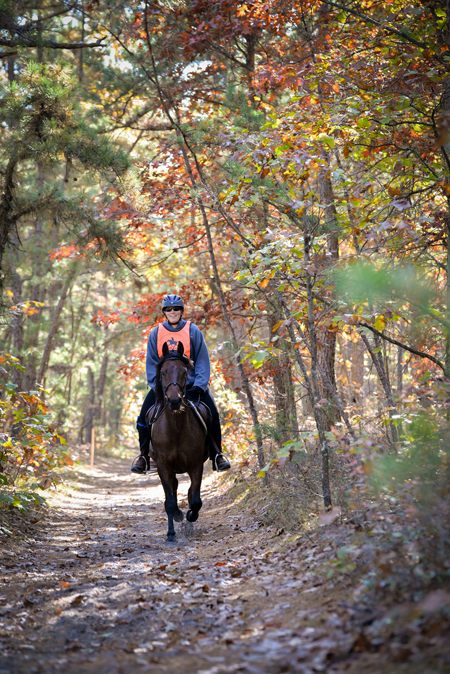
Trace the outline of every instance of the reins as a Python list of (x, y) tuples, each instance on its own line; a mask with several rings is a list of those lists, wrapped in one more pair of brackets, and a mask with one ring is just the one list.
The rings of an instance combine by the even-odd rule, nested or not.
[[(186, 366), (184, 371), (185, 377), (184, 387), (178, 381), (173, 381), (169, 383), (164, 388), (163, 375), (160, 370), (160, 383), (162, 392), (165, 399), (164, 403), (160, 408), (156, 417), (152, 422), (153, 423), (160, 417), (167, 407), (168, 403), (167, 391), (169, 387), (173, 385), (178, 386), (181, 392), (181, 400), (185, 408), (190, 408), (194, 411), (196, 418), (197, 418), (206, 434), (208, 433), (207, 425), (197, 407), (193, 402), (186, 398), (187, 377), (188, 369)], [(166, 360), (175, 359), (183, 362), (183, 357), (178, 357), (174, 355), (169, 355), (161, 364), (161, 368)]]

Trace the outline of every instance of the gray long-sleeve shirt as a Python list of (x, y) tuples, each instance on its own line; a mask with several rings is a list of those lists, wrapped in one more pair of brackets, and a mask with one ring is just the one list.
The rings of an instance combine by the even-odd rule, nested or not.
[[(199, 328), (195, 324), (191, 323), (190, 328), (190, 358), (194, 361), (195, 369), (189, 372), (187, 384), (188, 387), (196, 386), (205, 391), (208, 387), (210, 376), (210, 362), (207, 347), (202, 334)], [(148, 339), (146, 364), (147, 382), (151, 389), (155, 390), (156, 378), (156, 370), (159, 360), (157, 349), (157, 338), (158, 326), (151, 331)], [(185, 320), (181, 319), (179, 326), (175, 329), (167, 322), (163, 323), (164, 327), (171, 332), (175, 333), (181, 330), (186, 324)]]

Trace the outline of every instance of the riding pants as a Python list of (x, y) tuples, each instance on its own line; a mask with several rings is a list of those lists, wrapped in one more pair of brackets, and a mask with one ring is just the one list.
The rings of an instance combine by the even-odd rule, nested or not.
[[(155, 394), (152, 388), (150, 389), (145, 399), (137, 420), (137, 428), (139, 436), (140, 454), (148, 457), (149, 452), (150, 432), (145, 419), (147, 412), (155, 403)], [(216, 445), (221, 450), (222, 439), (221, 434), (221, 428), (219, 414), (213, 398), (208, 389), (200, 395), (200, 400), (208, 406), (212, 414), (212, 422), (210, 432)], [(217, 454), (217, 450), (211, 446), (210, 449), (210, 459), (213, 460)]]

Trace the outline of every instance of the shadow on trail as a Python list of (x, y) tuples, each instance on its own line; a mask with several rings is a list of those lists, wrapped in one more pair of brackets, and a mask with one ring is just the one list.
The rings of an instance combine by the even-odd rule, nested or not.
[[(130, 475), (128, 461), (102, 459), (92, 472), (84, 466), (78, 470), (77, 484), (54, 497), (54, 510), (38, 536), (20, 548), (20, 562), (13, 560), (0, 591), (6, 597), (7, 607), (0, 618), (0, 674), (139, 674), (143, 672), (201, 674), (303, 672), (339, 672), (336, 659), (349, 653), (352, 641), (338, 620), (328, 624), (329, 610), (317, 602), (320, 583), (302, 567), (296, 549), (288, 556), (279, 539), (266, 529), (260, 530), (248, 511), (244, 514), (219, 495), (223, 489), (220, 476), (206, 475), (203, 485), (204, 508), (191, 536), (185, 536), (185, 524), (177, 524), (177, 542), (167, 545), (163, 490), (157, 477)], [(185, 510), (188, 479), (180, 479), (180, 506)], [(312, 615), (316, 623), (307, 623)]]

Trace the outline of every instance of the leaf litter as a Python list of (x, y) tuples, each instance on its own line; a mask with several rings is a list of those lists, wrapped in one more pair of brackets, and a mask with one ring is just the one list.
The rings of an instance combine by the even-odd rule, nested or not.
[[(204, 506), (195, 527), (178, 526), (176, 545), (165, 545), (166, 526), (162, 489), (157, 478), (136, 478), (128, 473), (128, 463), (110, 458), (92, 471), (82, 467), (70, 497), (62, 493), (55, 496), (52, 513), (30, 534), (15, 538), (8, 537), (0, 556), (2, 570), (0, 592), (0, 674), (102, 674), (198, 672), (205, 674), (303, 672), (351, 673), (400, 672), (399, 664), (407, 663), (405, 671), (428, 671), (415, 668), (422, 648), (433, 653), (442, 649), (443, 622), (450, 606), (450, 595), (443, 590), (433, 591), (414, 606), (396, 606), (387, 611), (365, 605), (355, 594), (359, 582), (354, 570), (367, 556), (340, 521), (340, 510), (321, 514), (318, 529), (303, 536), (272, 527), (261, 527), (255, 516), (229, 500), (222, 476), (208, 475), (204, 481)], [(330, 559), (342, 563), (337, 552), (344, 547), (354, 569), (327, 577), (325, 570)], [(188, 482), (180, 479), (180, 501), (185, 500)], [(444, 656), (442, 673), (449, 661)]]

